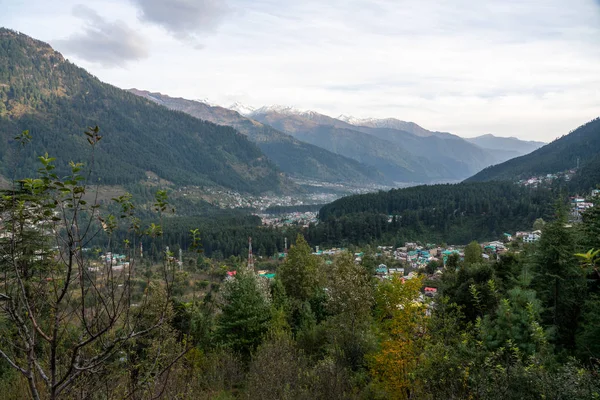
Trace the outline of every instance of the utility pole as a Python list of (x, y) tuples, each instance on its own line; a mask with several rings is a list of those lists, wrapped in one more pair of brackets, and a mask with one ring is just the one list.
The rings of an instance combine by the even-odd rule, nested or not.
[(252, 250), (252, 239), (253, 238), (249, 237), (249, 242), (248, 259), (248, 263), (247, 265), (248, 269), (254, 271), (254, 260)]

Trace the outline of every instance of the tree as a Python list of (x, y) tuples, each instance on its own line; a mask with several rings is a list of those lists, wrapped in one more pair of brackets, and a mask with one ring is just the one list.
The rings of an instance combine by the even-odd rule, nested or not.
[(578, 357), (586, 362), (593, 361), (598, 362), (600, 359), (600, 342), (598, 338), (600, 334), (600, 296), (595, 295), (586, 301), (582, 311), (582, 322), (579, 328), (576, 336), (577, 352)]
[(465, 257), (464, 258), (464, 264), (467, 266), (471, 265), (475, 263), (480, 263), (482, 260), (482, 252), (481, 247), (478, 242), (473, 241), (467, 245), (464, 250)]
[(543, 309), (542, 318), (545, 325), (554, 327), (555, 334), (552, 341), (560, 347), (572, 350), (575, 346), (575, 334), (577, 330), (579, 315), (582, 303), (579, 299), (586, 294), (585, 270), (580, 267), (575, 256), (576, 251), (575, 234), (572, 228), (565, 227), (566, 217), (563, 212), (559, 212), (558, 217), (553, 221), (546, 224), (541, 237), (536, 246), (531, 286), (537, 292), (537, 296), (542, 302)]
[(371, 309), (374, 302), (374, 289), (370, 276), (361, 265), (356, 264), (351, 253), (346, 252), (336, 257), (330, 272), (327, 288), (328, 296), (326, 306), (332, 315), (328, 320), (329, 330), (335, 349), (341, 351), (340, 356), (344, 358), (346, 363), (353, 369), (359, 368), (369, 347), (368, 332), (371, 324)]
[(291, 298), (301, 302), (309, 300), (316, 292), (319, 286), (321, 280), (319, 266), (319, 261), (316, 256), (312, 255), (310, 247), (302, 235), (298, 234), (296, 244), (291, 246), (285, 261), (278, 269), (278, 274), (285, 289), (285, 293)]
[(440, 262), (438, 261), (433, 260), (429, 261), (425, 268), (427, 274), (432, 275), (440, 268)]
[(380, 350), (370, 358), (371, 372), (375, 381), (379, 383), (386, 392), (386, 398), (395, 399), (409, 399), (413, 387), (412, 376), (416, 368), (423, 343), (421, 338), (426, 319), (426, 305), (418, 301), (423, 281), (423, 278), (414, 278), (406, 281), (401, 278), (394, 276), (390, 281), (384, 282), (378, 286), (376, 294), (376, 314), (377, 320), (381, 326), (383, 337)]
[[(0, 244), (0, 270), (2, 274), (0, 311), (4, 330), (0, 336), (0, 355), (27, 380), (31, 397), (55, 399), (75, 391), (84, 398), (107, 386), (99, 381), (111, 382), (111, 390), (123, 384), (122, 375), (115, 373), (115, 366), (125, 367), (130, 361), (125, 355), (137, 341), (148, 340), (150, 345), (161, 333), (160, 328), (170, 320), (170, 290), (173, 266), (166, 262), (163, 270), (164, 284), (147, 289), (133, 309), (133, 297), (137, 242), (144, 233), (135, 214), (131, 196), (122, 196), (115, 200), (130, 235), (124, 245), (130, 265), (119, 272), (113, 268), (113, 259), (109, 257), (93, 266), (85, 248), (93, 237), (105, 234), (112, 249), (111, 234), (118, 228), (115, 215), (101, 218), (98, 204), (88, 204), (86, 178), (92, 174), (95, 148), (102, 137), (97, 127), (84, 132), (92, 148), (91, 164), (85, 176), (83, 163), (69, 162), (70, 174), (62, 179), (55, 172), (55, 159), (46, 155), (38, 157), (42, 165), (38, 177), (23, 179), (20, 187), (5, 192), (0, 199), (0, 213), (3, 217)], [(147, 354), (139, 370), (158, 377), (183, 354), (185, 350), (176, 355), (166, 351)], [(131, 381), (120, 390), (123, 397), (134, 397), (142, 385), (148, 390), (148, 381)], [(15, 138), (24, 146), (31, 138), (27, 131)], [(166, 208), (166, 198), (157, 199), (157, 207), (163, 212)], [(155, 226), (152, 234), (160, 233), (160, 227)]]
[(248, 359), (251, 353), (261, 343), (263, 335), (267, 332), (270, 318), (270, 303), (267, 288), (259, 281), (265, 279), (257, 276), (253, 271), (239, 270), (233, 279), (226, 281), (223, 287), (222, 294), (221, 314), (217, 322), (217, 334), (220, 341), (228, 347)]
[(542, 230), (544, 226), (546, 223), (543, 218), (538, 218), (534, 221), (533, 228), (535, 230)]
[(446, 266), (447, 270), (456, 270), (458, 267), (460, 262), (460, 258), (458, 254), (457, 253), (453, 253), (448, 256), (446, 263)]
[(495, 312), (484, 316), (481, 328), (481, 335), (486, 346), (493, 350), (512, 344), (520, 349), (521, 353), (525, 356), (531, 356), (537, 353), (546, 342), (546, 334), (540, 324), (541, 302), (537, 299), (535, 291), (516, 287), (509, 291), (508, 297), (500, 301)]

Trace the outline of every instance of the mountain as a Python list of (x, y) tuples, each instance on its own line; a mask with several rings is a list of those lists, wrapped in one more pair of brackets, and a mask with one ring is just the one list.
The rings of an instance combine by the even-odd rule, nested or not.
[[(433, 143), (432, 137), (443, 139), (454, 139), (456, 142), (442, 142), (450, 146), (441, 154), (431, 154), (436, 157), (449, 157), (463, 162), (470, 166), (473, 173), (487, 166), (505, 161), (531, 152), (544, 145), (544, 142), (524, 141), (513, 137), (507, 138), (499, 137), (489, 134), (473, 138), (463, 138), (447, 132), (430, 131), (413, 122), (402, 121), (394, 118), (377, 119), (373, 118), (360, 119), (342, 115), (338, 119), (361, 128), (361, 130), (369, 132), (366, 128), (401, 130), (423, 138), (429, 138), (429, 143)], [(466, 145), (465, 141), (480, 147), (484, 152), (475, 149)], [(418, 153), (422, 146), (409, 148), (410, 151)], [(399, 140), (405, 140), (401, 136)], [(376, 131), (372, 131), (377, 135)]]
[(184, 112), (194, 117), (220, 125), (230, 126), (246, 136), (253, 142), (283, 171), (292, 176), (301, 178), (332, 182), (361, 183), (382, 183), (385, 179), (374, 167), (370, 167), (353, 160), (301, 141), (289, 135), (283, 133), (269, 126), (245, 117), (237, 111), (217, 106), (212, 106), (201, 102), (171, 97), (163, 94), (134, 89), (129, 91), (171, 109)]
[[(11, 30), (0, 28), (0, 173), (8, 177), (16, 171), (17, 176), (31, 175), (38, 167), (37, 156), (46, 152), (61, 161), (57, 172), (67, 172), (66, 163), (70, 160), (87, 160), (88, 147), (83, 131), (89, 126), (99, 125), (103, 138), (94, 155), (96, 176), (103, 184), (121, 184), (134, 183), (146, 179), (146, 173), (152, 173), (175, 184), (212, 185), (245, 192), (281, 191), (282, 177), (278, 169), (260, 150), (243, 135), (231, 128), (196, 119), (184, 113), (173, 111), (103, 82), (71, 63), (47, 44)], [(22, 151), (18, 150), (12, 138), (25, 129), (30, 131), (34, 141)]]
[(443, 165), (412, 154), (399, 145), (373, 136), (356, 129), (352, 125), (342, 126), (343, 122), (312, 111), (303, 112), (287, 107), (262, 107), (251, 114), (251, 118), (291, 135), (300, 140), (323, 148), (330, 151), (353, 159), (376, 168), (384, 174), (389, 180), (397, 182), (430, 182), (434, 180), (458, 179), (447, 172)]
[(240, 114), (245, 116), (250, 114), (255, 111), (255, 107), (247, 106), (241, 103), (237, 102), (236, 102), (226, 108), (237, 112)]
[[(580, 168), (575, 177), (576, 181), (582, 182), (583, 186), (593, 186), (599, 182), (583, 183), (587, 180), (580, 178), (578, 174), (589, 174), (593, 172), (589, 170), (589, 165), (600, 165), (600, 117), (583, 125), (566, 135), (526, 155), (487, 168), (471, 177), (466, 181), (481, 181), (504, 180), (515, 181), (521, 179), (575, 169), (579, 163)], [(582, 186), (582, 190), (587, 189)]]
[[(428, 131), (413, 123), (407, 123), (394, 119), (378, 120), (374, 119), (360, 120), (347, 117), (337, 119), (312, 111), (303, 112), (289, 107), (274, 106), (260, 108), (251, 114), (252, 118), (281, 130), (297, 138), (376, 167), (392, 180), (399, 181), (428, 182), (461, 180), (488, 166), (505, 160), (504, 156), (482, 148), (459, 137), (448, 133)], [(406, 126), (417, 134), (395, 128)], [(353, 125), (348, 122), (367, 125)]]
[(499, 137), (489, 134), (464, 139), (487, 150), (510, 152), (518, 156), (527, 154), (532, 152), (545, 145), (547, 143), (535, 141), (524, 141), (514, 137)]
[(395, 245), (409, 241), (420, 241), (424, 243), (435, 243), (466, 244), (473, 240), (496, 240), (505, 232), (530, 229), (536, 218), (546, 218), (552, 214), (553, 206), (556, 198), (550, 189), (531, 189), (508, 182), (487, 182), (463, 183), (457, 184), (429, 185), (344, 197), (322, 207), (319, 212), (320, 223), (313, 228), (309, 229), (308, 238), (311, 242), (335, 245), (345, 245), (349, 243), (374, 243)]
[(459, 138), (461, 137), (444, 132), (430, 131), (413, 122), (402, 121), (395, 118), (385, 118), (381, 119), (371, 118), (356, 118), (349, 116), (341, 115), (338, 119), (355, 126), (374, 128), (386, 128), (408, 132), (414, 135), (423, 137), (436, 136), (445, 138), (450, 137)]

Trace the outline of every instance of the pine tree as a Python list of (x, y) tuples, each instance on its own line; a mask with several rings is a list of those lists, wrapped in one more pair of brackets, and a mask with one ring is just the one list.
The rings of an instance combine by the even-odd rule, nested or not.
[(218, 319), (217, 335), (219, 341), (239, 353), (247, 359), (253, 350), (260, 344), (263, 336), (267, 330), (271, 314), (268, 293), (260, 282), (260, 278), (250, 271), (240, 270), (234, 278), (226, 282), (223, 289), (223, 296), (222, 313)]

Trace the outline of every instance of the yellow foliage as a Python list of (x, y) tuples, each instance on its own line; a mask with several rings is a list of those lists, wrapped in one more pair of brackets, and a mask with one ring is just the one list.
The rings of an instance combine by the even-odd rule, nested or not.
[(424, 333), (424, 324), (426, 316), (426, 305), (419, 301), (420, 291), (423, 284), (423, 277), (406, 280), (396, 277), (379, 285), (377, 291), (377, 314), (382, 330), (383, 339), (379, 351), (370, 357), (371, 374), (387, 393), (387, 397), (391, 399), (406, 399), (410, 397), (411, 386), (413, 385), (412, 374), (416, 366), (421, 351)]

